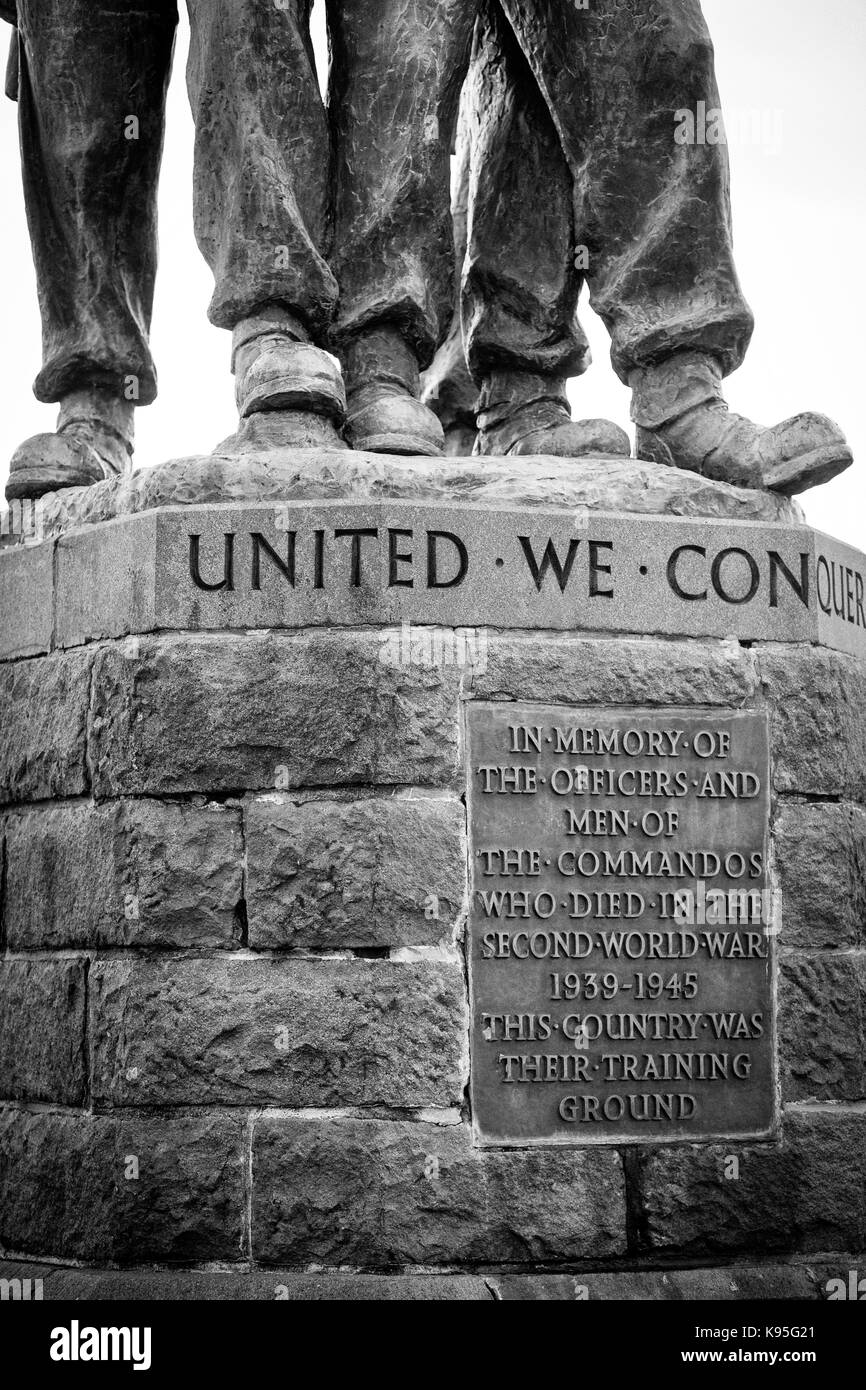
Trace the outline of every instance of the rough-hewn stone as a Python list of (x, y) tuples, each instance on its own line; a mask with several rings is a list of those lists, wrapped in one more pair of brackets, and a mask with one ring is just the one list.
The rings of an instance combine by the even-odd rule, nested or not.
[[(858, 1251), (866, 1247), (866, 1190), (862, 1179), (866, 1157), (866, 1111), (824, 1108), (786, 1110), (783, 1120), (783, 1137), (781, 1143), (749, 1147), (719, 1145), (644, 1151), (640, 1184), (645, 1220), (653, 1247), (697, 1251), (799, 1252), (845, 1250)], [(738, 1159), (738, 1175), (729, 1167), (731, 1157)]]
[(5, 948), (6, 944), (7, 931), (3, 897), (3, 886), (6, 882), (7, 860), (7, 830), (8, 820), (6, 815), (0, 814), (0, 948)]
[(811, 795), (839, 796), (861, 801), (866, 800), (866, 667), (853, 657), (815, 648), (780, 645), (755, 648), (762, 687), (771, 715), (771, 747), (776, 791)]
[(36, 809), (8, 817), (7, 842), (8, 857), (4, 911), (8, 944), (14, 949), (135, 945), (171, 947), (231, 946), (238, 936), (237, 907), (243, 895), (241, 809), (214, 805), (138, 800), (95, 805), (87, 801)]
[(838, 954), (838, 953), (786, 954), (781, 961), (779, 1000), (780, 1055), (783, 1079), (783, 1098), (788, 1101), (815, 1099), (853, 1101), (866, 1100), (866, 952)]
[(0, 728), (4, 733), (0, 745), (0, 804), (83, 794), (87, 785), (86, 760), (87, 717), (90, 690), (91, 654), (72, 652), (0, 665)]
[(82, 1105), (86, 1095), (87, 1073), (85, 1050), (86, 962), (66, 959), (54, 961), (3, 960), (0, 964), (0, 1097), (26, 1101), (52, 1101), (69, 1105)]
[(866, 811), (852, 803), (787, 803), (780, 809), (774, 829), (775, 860), (782, 896), (782, 944), (810, 949), (856, 945), (866, 940)]
[(226, 1261), (241, 1258), (243, 1195), (243, 1120), (229, 1116), (124, 1115), (123, 1119), (9, 1109), (0, 1112), (0, 1242), (6, 1250), (86, 1260), (125, 1263)]
[(253, 1158), (253, 1255), (266, 1263), (302, 1265), (309, 1262), (382, 1267), (415, 1263), (426, 1266), (494, 1261), (561, 1260), (613, 1255), (626, 1249), (624, 1180), (618, 1154), (610, 1150), (482, 1151), (472, 1147), (468, 1126), (439, 1126), (423, 1123), (265, 1117), (255, 1124)]
[(454, 779), (457, 771), (457, 694), (460, 677), (452, 671), (389, 667), (378, 660), (383, 639), (373, 632), (322, 632), (144, 638), (102, 649), (95, 669), (92, 753), (93, 786), (96, 796), (273, 789), (346, 783), (439, 784)]
[(463, 904), (466, 890), (465, 811), (457, 796), (430, 797), (418, 793), (351, 800), (317, 798), (303, 801), (275, 793), (249, 801), (245, 808), (249, 944), (253, 949), (286, 948), (318, 950), (418, 945), (450, 939)]
[(739, 707), (747, 703), (756, 691), (757, 683), (752, 656), (737, 643), (719, 641), (689, 642), (631, 639), (612, 640), (551, 635), (540, 636), (493, 633), (489, 635), (486, 670), (470, 675), (473, 697), (487, 700), (506, 698), (570, 704), (663, 706), (700, 705)]
[(95, 964), (91, 979), (91, 1034), (94, 1057), (93, 1089), (96, 1099), (122, 1105), (271, 1104), (294, 1106), (384, 1105), (403, 1107), (446, 1106), (458, 1100), (463, 1088), (462, 1054), (466, 1028), (463, 977), (457, 962), (400, 964), (387, 961), (229, 958), (225, 960), (107, 961)]
[(735, 488), (686, 472), (643, 461), (617, 459), (499, 458), (471, 459), (407, 458), (351, 451), (339, 454), (300, 449), (263, 452), (241, 457), (206, 456), (175, 460), (88, 488), (69, 489), (50, 495), (43, 504), (45, 534), (54, 536), (84, 525), (165, 506), (254, 501), (376, 499), (384, 495), (404, 499), (534, 507), (585, 508), (592, 511), (725, 517), (800, 525), (804, 517), (797, 501), (773, 493)]
[[(866, 1247), (863, 956), (866, 903), (866, 812), (862, 811), (866, 679), (855, 660), (792, 647), (743, 648), (738, 642), (484, 633), (483, 659), (461, 670), (413, 658), (390, 631), (332, 630), (133, 637), (85, 652), (21, 661), (0, 670), (1, 788), (6, 801), (74, 797), (54, 807), (3, 806), (0, 836), (8, 839), (3, 928), (12, 951), (111, 948), (91, 969), (89, 1041), (95, 1059), (95, 1114), (47, 1112), (44, 1105), (86, 1105), (83, 963), (9, 958), (0, 972), (0, 1066), (15, 1102), (0, 1110), (0, 1238), (9, 1249), (105, 1263), (240, 1261), (248, 1253), (242, 1242), (251, 1180), (254, 1253), (268, 1268), (253, 1275), (129, 1275), (126, 1292), (224, 1297), (432, 1297), (573, 1298), (580, 1279), (591, 1297), (808, 1297), (820, 1292), (812, 1266), (760, 1265), (761, 1257)], [(308, 960), (303, 954), (448, 943), (461, 914), (464, 877), (460, 697), (592, 705), (769, 709), (779, 791), (774, 859), (784, 896), (779, 1022), (780, 1068), (788, 1109), (780, 1144), (642, 1149), (633, 1166), (628, 1224), (620, 1155), (609, 1149), (477, 1150), (467, 1129), (421, 1109), (461, 1106), (466, 1079), (466, 1009), (461, 964), (446, 951), (412, 950), (393, 960)], [(423, 1268), (508, 1269), (482, 1279), (419, 1281), (382, 1274), (416, 1264)], [(635, 1263), (710, 1264), (706, 1270), (575, 1275), (590, 1262)], [(67, 636), (75, 641), (103, 633), (99, 606)], [(364, 1276), (307, 1276), (300, 1269), (356, 1264)], [(254, 1120), (255, 1154), (247, 1167), (248, 1110), (274, 1106)], [(109, 1296), (111, 1273), (90, 1275), (89, 1296)], [(152, 948), (195, 949), (198, 958), (153, 959)], [(725, 1176), (728, 1155), (740, 1158), (739, 1180)], [(636, 1257), (634, 1239), (647, 1234), (652, 1248)], [(570, 1273), (516, 1277), (532, 1267)]]

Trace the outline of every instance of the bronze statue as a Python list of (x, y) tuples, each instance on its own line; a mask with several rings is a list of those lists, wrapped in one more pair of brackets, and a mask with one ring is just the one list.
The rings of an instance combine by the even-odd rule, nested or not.
[[(327, 0), (333, 65), (327, 111), (320, 98), (309, 30), (311, 0), (188, 0), (192, 37), (187, 80), (196, 127), (194, 209), (196, 236), (216, 278), (209, 318), (231, 332), (240, 427), (224, 449), (301, 445), (435, 456), (446, 448), (442, 422), (420, 398), (419, 371), (428, 367), (452, 315), (453, 247), (448, 195), (449, 150), (476, 18), (464, 144), (469, 226), (461, 286), (462, 314), (428, 379), (427, 395), (455, 441), (453, 412), (480, 454), (629, 455), (629, 437), (609, 421), (571, 421), (564, 383), (589, 363), (575, 308), (584, 280), (611, 334), (614, 368), (632, 389), (639, 455), (731, 482), (792, 493), (832, 477), (851, 462), (850, 450), (833, 422), (808, 414), (766, 431), (727, 411), (721, 382), (743, 359), (753, 326), (733, 262), (725, 145), (677, 139), (677, 114), (718, 106), (712, 46), (696, 0)], [(12, 460), (7, 497), (31, 497), (121, 473), (131, 466), (134, 406), (154, 399), (156, 378), (148, 341), (156, 262), (156, 197), (177, 0), (0, 0), (4, 17), (17, 21), (24, 184), (43, 318), (44, 364), (36, 383), (37, 398), (61, 404), (57, 432), (25, 441)]]
[[(241, 424), (238, 447), (264, 430), (269, 442), (318, 444), (355, 449), (436, 455), (444, 444), (439, 420), (419, 400), (419, 369), (428, 365), (450, 314), (451, 248), (447, 189), (449, 149), (474, 17), (467, 0), (330, 0), (328, 10), (334, 62), (328, 112), (321, 101), (309, 32), (311, 1), (189, 0), (192, 39), (187, 79), (196, 127), (194, 209), (197, 240), (216, 277), (209, 317), (233, 333), (233, 366)], [(57, 433), (26, 441), (12, 461), (7, 497), (22, 497), (99, 480), (130, 465), (133, 405), (153, 400), (157, 383), (147, 343), (156, 257), (155, 201), (176, 10), (175, 0), (18, 0), (16, 12), (20, 65), (19, 98), (25, 189), (43, 320), (45, 360), (35, 388), (39, 400), (61, 402)]]
[(852, 455), (837, 425), (810, 413), (765, 430), (727, 411), (721, 381), (741, 364), (752, 334), (753, 318), (741, 292), (733, 258), (727, 148), (711, 139), (681, 140), (684, 114), (719, 110), (711, 40), (697, 0), (594, 0), (585, 6), (558, 0), (482, 0), (466, 94), (456, 204), (458, 234), (468, 219), (468, 247), (462, 280), (462, 339), (479, 400), (462, 363), (460, 326), (456, 322), (427, 379), (426, 396), (450, 430), (449, 451), (466, 449), (473, 417), (477, 414), (476, 452), (487, 454), (628, 454), (626, 434), (607, 421), (571, 422), (564, 384), (588, 366), (588, 344), (575, 317), (583, 281), (612, 337), (612, 363), (621, 380), (632, 388), (638, 457), (703, 473), (715, 479), (792, 494), (826, 481), (850, 465)]
[(121, 16), (118, 7), (82, 0), (17, 0), (17, 89), (25, 198), (36, 271), (43, 332), (43, 366), (33, 389), (39, 401), (60, 403), (57, 432), (28, 440), (13, 456), (7, 498), (36, 497), (60, 487), (91, 484), (129, 468), (132, 454), (134, 406), (154, 400), (156, 376), (148, 344), (156, 265), (156, 187), (163, 140), (164, 106), (176, 20), (170, 6), (137, 5)]

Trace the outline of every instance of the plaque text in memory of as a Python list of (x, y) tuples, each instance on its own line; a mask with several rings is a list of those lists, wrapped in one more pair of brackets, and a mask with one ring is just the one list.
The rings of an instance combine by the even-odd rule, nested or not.
[(467, 710), (471, 857), (470, 943), (472, 1102), (477, 1142), (492, 1145), (623, 1143), (769, 1137), (775, 1125), (774, 913), (768, 873), (768, 732), (764, 714), (705, 710), (621, 710), (478, 703)]

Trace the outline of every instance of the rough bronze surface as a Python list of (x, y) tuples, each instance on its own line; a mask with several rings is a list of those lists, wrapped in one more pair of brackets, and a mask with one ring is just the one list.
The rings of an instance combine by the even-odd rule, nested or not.
[(18, 96), (25, 198), (32, 241), (43, 330), (43, 365), (34, 390), (41, 401), (58, 401), (76, 389), (106, 384), (122, 397), (124, 377), (135, 378), (138, 402), (147, 403), (156, 395), (156, 376), (148, 342), (156, 269), (156, 189), (163, 143), (165, 104), (176, 18), (174, 5), (153, 0), (148, 5), (125, 7), (94, 0), (17, 0), (20, 69)]
[(570, 457), (627, 451), (627, 440), (609, 421), (570, 420), (564, 383), (590, 366), (589, 344), (576, 312), (584, 285), (610, 334), (612, 366), (633, 392), (632, 419), (637, 425), (636, 455), (744, 486), (794, 495), (830, 480), (851, 465), (854, 456), (837, 424), (809, 411), (769, 428), (729, 412), (720, 384), (743, 360), (752, 334), (753, 319), (739, 284), (733, 254), (728, 155), (710, 36), (697, 0), (593, 0), (593, 4), (567, 4), (554, 0), (481, 0), (457, 149), (454, 206), (457, 259), (463, 264), (452, 327), (426, 380), (427, 398), (452, 434), (449, 450), (465, 447), (460, 435), (477, 424), (480, 452), (487, 454), (549, 453)]
[[(328, 5), (333, 58), (329, 107), (322, 104), (309, 30), (310, 0), (261, 5), (257, 0), (188, 0), (192, 38), (186, 79), (195, 123), (194, 217), (197, 240), (216, 278), (209, 317), (229, 329), (267, 303), (286, 307), (319, 342), (345, 337), (378, 322), (396, 323), (422, 360), (429, 361), (450, 308), (452, 261), (447, 187), (450, 140), (474, 19), (474, 6), (462, 0), (371, 3), (333, 0)], [(42, 401), (60, 400), (70, 390), (104, 381), (122, 392), (125, 377), (137, 378), (141, 404), (155, 396), (155, 374), (147, 342), (156, 260), (156, 197), (177, 6), (174, 0), (152, 0), (141, 6), (82, 0), (18, 0), (21, 123), (25, 188), (43, 316), (45, 358), (36, 391)]]
[(613, 361), (624, 382), (632, 369), (682, 349), (699, 347), (720, 357), (729, 372), (741, 361), (751, 334), (752, 318), (739, 287), (732, 254), (727, 146), (675, 141), (677, 110), (719, 107), (711, 41), (697, 0), (596, 0), (588, 7), (543, 0), (485, 0), (473, 55), (469, 123), (473, 146), (469, 245), (464, 284), (468, 355), (476, 373), (504, 364), (572, 376), (585, 368), (589, 346), (576, 321), (577, 299), (585, 279), (591, 287), (593, 306), (612, 334)]

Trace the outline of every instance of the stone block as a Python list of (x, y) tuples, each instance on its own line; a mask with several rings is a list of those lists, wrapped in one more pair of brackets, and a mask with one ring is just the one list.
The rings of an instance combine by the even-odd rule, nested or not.
[(862, 1178), (866, 1164), (866, 1114), (861, 1110), (798, 1107), (784, 1112), (781, 1142), (764, 1146), (713, 1146), (644, 1150), (640, 1182), (642, 1208), (652, 1248), (692, 1253), (748, 1251), (750, 1257), (775, 1252), (859, 1251), (866, 1248), (866, 1189)]
[(6, 1249), (93, 1262), (138, 1263), (227, 1261), (242, 1258), (244, 1153), (242, 1117), (221, 1116), (129, 1115), (122, 1118), (9, 1109), (0, 1111), (0, 1241)]
[(154, 596), (156, 577), (155, 557), (156, 519), (152, 514), (134, 518), (122, 517), (96, 527), (84, 527), (58, 540), (56, 568), (56, 640), (59, 647), (73, 647), (96, 640), (146, 632), (156, 626)]
[(87, 1087), (87, 1070), (85, 1046), (86, 963), (78, 960), (28, 961), (0, 960), (0, 1096), (5, 1099), (29, 1101), (50, 1101), (72, 1106), (84, 1104)]
[(755, 648), (763, 693), (771, 715), (771, 748), (776, 792), (804, 795), (834, 796), (863, 802), (866, 798), (866, 665), (853, 657), (816, 648), (779, 645)]
[(781, 806), (774, 829), (774, 852), (782, 898), (782, 941), (785, 946), (813, 949), (855, 946), (866, 941), (866, 811), (853, 804), (823, 802), (816, 804), (788, 803)]
[(468, 1126), (372, 1120), (314, 1119), (263, 1116), (255, 1125), (253, 1151), (253, 1257), (266, 1263), (346, 1265), (369, 1267), (460, 1265), (582, 1259), (623, 1253), (626, 1245), (625, 1188), (619, 1156), (612, 1150), (483, 1151), (473, 1148)]
[(303, 633), (144, 638), (101, 650), (95, 669), (92, 751), (94, 793), (99, 796), (250, 790), (285, 790), (306, 785), (369, 784), (441, 784), (456, 779), (458, 751), (457, 693), (460, 679), (452, 672), (387, 667), (378, 660), (383, 638), (372, 632)]
[(306, 801), (275, 793), (251, 800), (245, 807), (249, 944), (253, 949), (339, 950), (423, 945), (450, 940), (464, 903), (466, 885), (465, 810), (457, 796), (435, 797), (409, 793), (347, 800), (327, 799), (318, 794)]
[(238, 942), (237, 908), (243, 894), (241, 810), (217, 805), (139, 800), (97, 804), (82, 801), (10, 815), (7, 824), (7, 867), (4, 906), (7, 940), (13, 950), (114, 946), (163, 947), (228, 947)]
[(682, 706), (705, 705), (739, 708), (750, 702), (758, 689), (752, 654), (737, 643), (724, 641), (686, 642), (626, 638), (615, 640), (571, 636), (490, 634), (485, 669), (471, 675), (472, 696), (480, 700), (509, 699), (554, 703), (623, 706)]
[(457, 962), (400, 964), (388, 961), (241, 958), (97, 962), (91, 973), (91, 1033), (94, 1061), (93, 1089), (98, 1102), (116, 1105), (269, 1104), (294, 1107), (379, 1105), (402, 1107), (449, 1106), (462, 1097), (466, 1017), (463, 975)]
[(779, 999), (779, 1040), (784, 1100), (866, 1101), (866, 952), (838, 954), (829, 953), (786, 953), (781, 960)]
[(0, 662), (47, 653), (51, 647), (54, 617), (53, 608), (53, 544), (19, 545), (0, 549)]
[(0, 729), (4, 730), (0, 746), (0, 804), (81, 795), (87, 790), (86, 747), (92, 657), (89, 653), (63, 653), (0, 665)]

